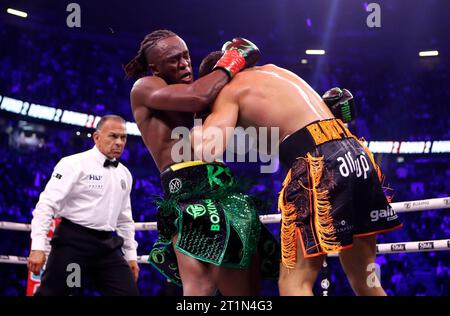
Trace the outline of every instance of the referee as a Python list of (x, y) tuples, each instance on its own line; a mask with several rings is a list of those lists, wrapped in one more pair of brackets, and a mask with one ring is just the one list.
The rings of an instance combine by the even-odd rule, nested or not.
[(31, 251), (28, 260), (28, 268), (37, 276), (46, 262), (45, 241), (53, 216), (62, 217), (61, 223), (55, 230), (51, 243), (52, 248), (48, 258), (47, 266), (42, 276), (41, 284), (35, 295), (39, 296), (70, 295), (80, 294), (87, 278), (92, 282), (102, 295), (139, 295), (136, 282), (138, 278), (139, 270), (137, 259), (134, 222), (132, 218), (130, 195), (132, 184), (132, 176), (128, 169), (117, 160), (122, 154), (127, 140), (125, 122), (120, 116), (108, 115), (101, 118), (93, 136), (96, 145), (90, 150), (62, 158), (56, 166), (50, 179), (40, 197), (33, 214), (31, 237), (32, 241)]

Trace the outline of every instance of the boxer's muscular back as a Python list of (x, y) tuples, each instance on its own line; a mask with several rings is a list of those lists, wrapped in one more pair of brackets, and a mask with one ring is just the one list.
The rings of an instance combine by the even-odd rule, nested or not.
[(189, 128), (193, 126), (193, 114), (186, 112), (164, 111), (150, 109), (144, 105), (143, 101), (139, 95), (133, 96), (132, 93), (131, 100), (131, 105), (134, 117), (145, 144), (147, 148), (150, 152), (159, 170), (162, 171), (166, 168), (174, 163), (171, 154), (172, 146), (180, 139), (172, 139), (171, 136), (172, 130), (177, 127), (183, 126)]
[(245, 127), (251, 126), (262, 127), (280, 127), (280, 140), (299, 129), (314, 121), (326, 119), (334, 117), (320, 96), (303, 80), (292, 72), (270, 64), (263, 66), (251, 68), (240, 73), (223, 89), (219, 95), (229, 93), (233, 94), (237, 100), (239, 107), (238, 125)]

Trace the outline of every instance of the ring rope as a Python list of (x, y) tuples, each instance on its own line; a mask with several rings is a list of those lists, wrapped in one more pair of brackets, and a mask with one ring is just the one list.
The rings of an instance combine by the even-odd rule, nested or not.
[[(450, 249), (450, 239), (419, 241), (391, 243), (377, 244), (377, 254), (383, 254), (415, 252), (444, 251)], [(443, 198), (438, 198), (422, 200), (410, 201), (391, 203), (391, 207), (398, 213), (407, 212), (433, 210), (450, 208), (450, 196)], [(16, 223), (12, 222), (0, 221), (0, 229), (19, 231), (31, 231), (31, 224)], [(0, 255), (0, 263), (19, 264), (27, 264), (27, 257), (14, 256), (10, 255)], [(157, 229), (156, 222), (142, 222), (140, 223), (135, 223), (136, 231), (152, 231)], [(266, 224), (271, 223), (278, 223), (281, 219), (281, 214), (260, 215), (261, 222)], [(148, 255), (138, 256), (138, 263), (148, 263)], [(339, 256), (336, 252), (327, 256), (334, 257)]]
[[(390, 203), (391, 207), (398, 213), (404, 213), (409, 212), (433, 210), (450, 208), (450, 197), (446, 197), (442, 198), (439, 198), (420, 200), (400, 202)], [(0, 221), (0, 229), (8, 230), (21, 231), (31, 231), (31, 224), (15, 223), (14, 222)], [(139, 222), (135, 223), (135, 227), (136, 231), (152, 231), (157, 229), (156, 222)], [(268, 214), (266, 215), (261, 215), (260, 218), (261, 222), (265, 224), (276, 223), (280, 222), (281, 218), (281, 214)]]
[[(444, 239), (440, 240), (417, 241), (407, 242), (389, 243), (377, 244), (377, 254), (390, 254), (399, 253), (420, 252), (441, 251), (445, 251), (450, 249), (450, 239)], [(27, 257), (23, 257), (7, 255), (0, 255), (0, 263), (19, 264), (27, 264)], [(138, 256), (137, 261), (140, 263), (147, 264), (149, 255), (141, 255), (143, 256)], [(337, 257), (338, 253), (334, 253), (327, 256), (333, 257)]]

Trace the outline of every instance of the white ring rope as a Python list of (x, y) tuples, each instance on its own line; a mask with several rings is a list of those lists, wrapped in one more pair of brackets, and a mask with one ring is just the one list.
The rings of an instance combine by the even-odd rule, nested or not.
[[(443, 239), (441, 240), (417, 241), (410, 242), (388, 243), (381, 244), (377, 244), (377, 254), (388, 254), (410, 252), (418, 252), (441, 251), (450, 250), (450, 239)], [(21, 264), (27, 264), (27, 257), (22, 257), (14, 256), (0, 255), (0, 263)], [(148, 264), (148, 255), (144, 255), (142, 256), (138, 256), (138, 262), (144, 264)], [(327, 256), (333, 257), (337, 257), (338, 253), (334, 253)]]
[[(450, 197), (446, 197), (444, 198), (438, 198), (421, 200), (400, 202), (390, 203), (391, 207), (398, 213), (421, 211), (433, 210), (450, 208)], [(12, 222), (0, 221), (0, 229), (8, 230), (21, 231), (31, 231), (31, 224), (16, 223)], [(156, 222), (141, 222), (139, 223), (135, 223), (135, 227), (136, 231), (152, 231), (157, 229)], [(262, 223), (267, 224), (272, 223), (276, 223), (280, 222), (281, 218), (281, 214), (270, 214), (266, 215), (261, 215), (260, 218)]]
[[(444, 239), (440, 240), (418, 241), (391, 243), (377, 244), (377, 254), (383, 254), (414, 252), (444, 251), (450, 249), (450, 239)], [(398, 213), (407, 212), (433, 210), (450, 208), (450, 197), (432, 199), (391, 203), (391, 207)], [(0, 224), (0, 229), (19, 231), (31, 231), (31, 224), (26, 224), (2, 221)], [(23, 257), (6, 255), (0, 255), (0, 263), (23, 264), (27, 264), (27, 257)], [(140, 223), (135, 223), (136, 231), (151, 231), (157, 229), (156, 222), (142, 222)], [(269, 223), (278, 223), (281, 219), (281, 214), (269, 214), (260, 216), (261, 221), (266, 224)], [(148, 255), (138, 256), (138, 263), (148, 263)], [(336, 253), (327, 255), (331, 257), (335, 257), (339, 255)]]

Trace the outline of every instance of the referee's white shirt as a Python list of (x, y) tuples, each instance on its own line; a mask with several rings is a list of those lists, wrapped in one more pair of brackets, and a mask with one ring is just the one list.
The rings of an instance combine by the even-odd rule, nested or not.
[(125, 240), (122, 249), (126, 260), (137, 260), (137, 243), (135, 239), (135, 230), (130, 201), (130, 195), (132, 184), (132, 176), (128, 169), (120, 163), (117, 168), (112, 166), (104, 167), (103, 165), (107, 157), (100, 152), (95, 145), (91, 150), (62, 158), (55, 167), (52, 175), (44, 190), (40, 195), (39, 200), (33, 213), (33, 219), (31, 225), (32, 250), (45, 250), (45, 241), (53, 216), (63, 217), (75, 223), (92, 229), (104, 231), (116, 231)]

